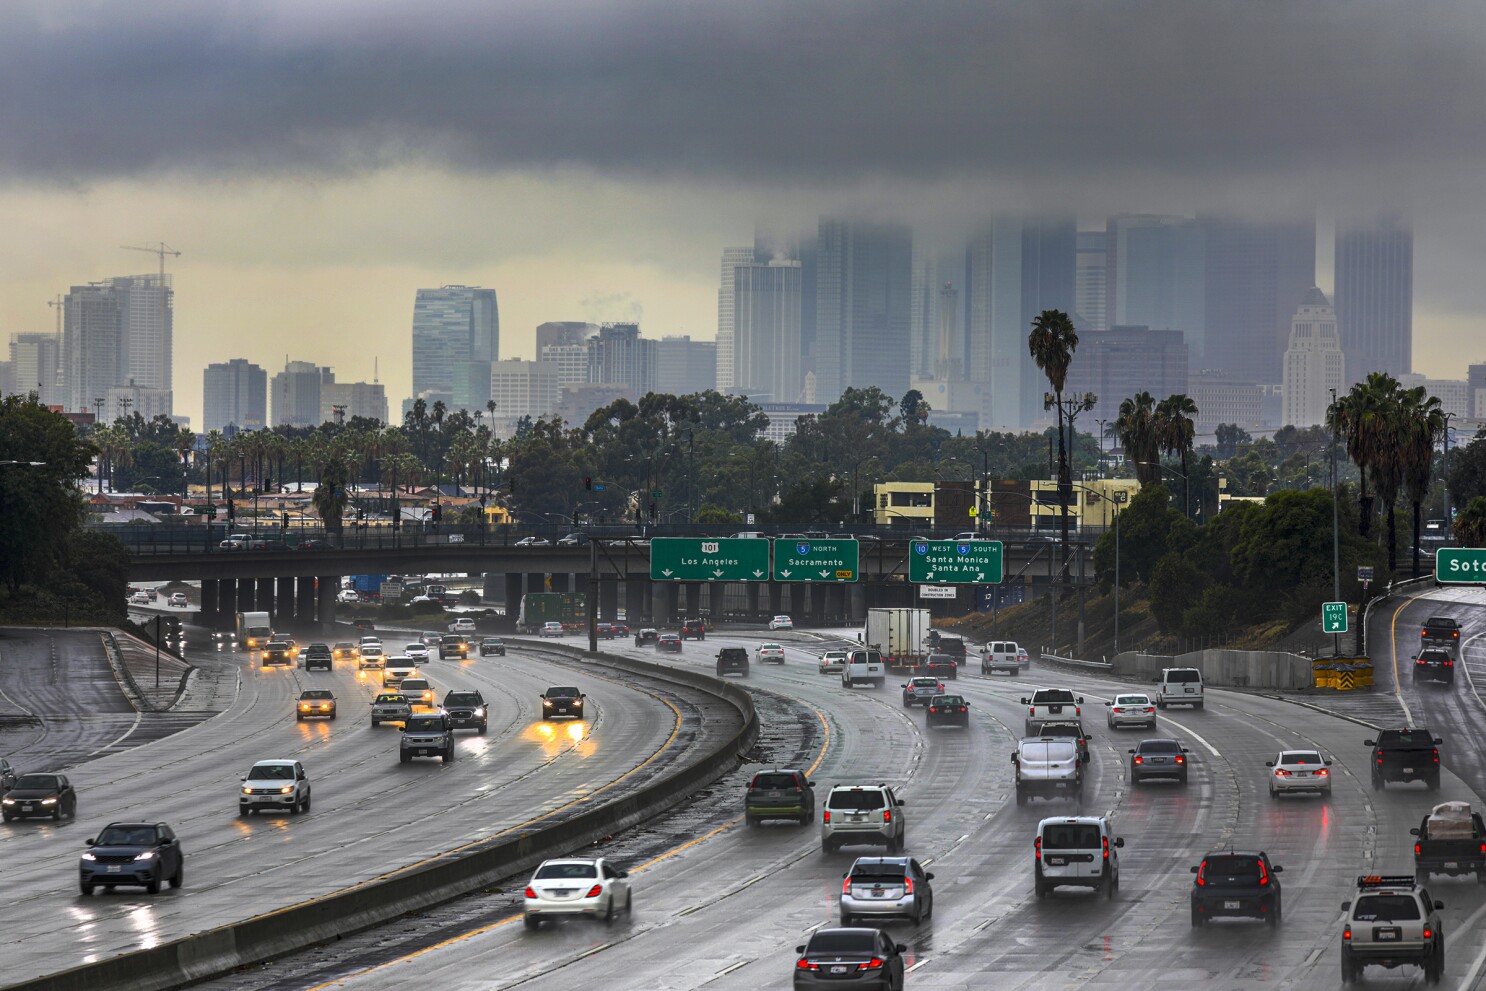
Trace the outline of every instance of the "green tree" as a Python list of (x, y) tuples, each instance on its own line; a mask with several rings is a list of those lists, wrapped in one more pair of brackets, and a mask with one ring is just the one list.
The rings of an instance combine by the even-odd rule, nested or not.
[(1450, 495), (1456, 505), (1463, 506), (1479, 496), (1486, 496), (1486, 429), (1481, 429), (1468, 444), (1451, 450), (1446, 478)]
[(714, 503), (704, 503), (698, 508), (695, 519), (696, 523), (706, 525), (739, 525), (742, 521), (741, 517)]
[(1208, 582), (1207, 577), (1180, 552), (1170, 551), (1163, 555), (1153, 568), (1149, 588), (1151, 612), (1162, 632), (1173, 633), (1182, 629), (1183, 614), (1197, 604)]
[(1125, 453), (1126, 463), (1132, 465), (1136, 476), (1143, 486), (1161, 483), (1161, 472), (1159, 464), (1160, 438), (1155, 412), (1156, 402), (1151, 393), (1143, 391), (1122, 401), (1115, 424), (1115, 429)]
[(1253, 439), (1249, 433), (1238, 424), (1218, 424), (1215, 430), (1217, 456), (1222, 459), (1233, 458), (1237, 453), (1239, 447), (1251, 443)]
[[(1173, 527), (1183, 521), (1182, 513), (1170, 508), (1170, 494), (1162, 484), (1155, 483), (1142, 488), (1119, 515), (1119, 572), (1121, 586), (1150, 581), (1156, 564), (1168, 551), (1168, 539)], [(1116, 528), (1110, 528), (1100, 538), (1095, 547), (1094, 558), (1095, 573), (1103, 589), (1112, 588), (1115, 575), (1115, 548)]]
[(78, 484), (88, 476), (95, 447), (79, 439), (70, 421), (44, 407), (33, 396), (10, 395), (0, 401), (0, 451), (4, 461), (17, 463), (0, 465), (0, 579), (15, 595), (24, 581), (39, 586), (51, 581), (66, 563), (69, 541), (81, 528), (85, 508)]
[(1403, 442), (1399, 452), (1402, 463), (1404, 488), (1411, 505), (1412, 515), (1412, 575), (1418, 578), (1421, 572), (1420, 549), (1422, 503), (1428, 498), (1435, 477), (1435, 449), (1448, 424), (1439, 400), (1427, 395), (1424, 386), (1418, 386), (1403, 393), (1399, 412)]
[(314, 508), (321, 519), (328, 536), (337, 541), (342, 536), (344, 515), (350, 502), (350, 473), (344, 457), (331, 453), (318, 466), (318, 483), (312, 497)]
[(1486, 496), (1476, 496), (1460, 510), (1453, 524), (1454, 537), (1465, 547), (1486, 547)]

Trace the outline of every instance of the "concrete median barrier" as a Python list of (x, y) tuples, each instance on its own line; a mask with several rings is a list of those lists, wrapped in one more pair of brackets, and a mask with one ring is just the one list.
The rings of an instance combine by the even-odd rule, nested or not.
[(693, 763), (674, 769), (632, 792), (558, 822), (514, 832), (384, 875), (331, 894), (186, 937), (6, 987), (42, 991), (154, 991), (186, 985), (317, 944), (468, 894), (528, 869), (546, 858), (566, 854), (666, 811), (727, 772), (756, 741), (759, 730), (751, 696), (742, 689), (698, 672), (611, 655), (589, 655), (578, 649), (548, 642), (516, 641), (523, 646), (604, 665), (653, 680), (696, 689), (722, 699), (738, 710), (742, 725)]

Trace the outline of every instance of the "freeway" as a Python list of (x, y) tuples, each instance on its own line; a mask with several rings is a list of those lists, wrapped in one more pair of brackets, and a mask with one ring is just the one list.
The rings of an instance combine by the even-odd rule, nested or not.
[[(78, 764), (68, 772), (80, 795), (77, 821), (20, 820), (0, 829), (7, 898), (0, 908), (0, 924), (9, 942), (4, 980), (8, 984), (296, 903), (383, 875), (539, 819), (556, 822), (588, 804), (664, 770), (730, 726), (710, 696), (622, 682), (613, 669), (558, 663), (512, 651), (510, 657), (430, 662), (423, 669), (439, 691), (466, 687), (483, 691), (490, 709), (490, 729), (484, 737), (461, 732), (456, 761), (398, 763), (396, 727), (370, 728), (366, 707), (376, 688), (347, 668), (310, 674), (297, 668), (260, 669), (232, 651), (221, 655), (242, 666), (237, 698), (222, 715), (159, 741)], [(184, 887), (151, 896), (133, 887), (80, 896), (75, 869), (85, 840), (109, 820), (167, 820), (181, 838), (186, 860)], [(236, 814), (238, 779), (255, 760), (287, 757), (302, 760), (312, 781), (312, 809), (297, 816), (264, 814), (242, 819)], [(575, 684), (591, 696), (592, 712), (583, 722), (543, 722), (538, 695), (553, 684)], [(332, 687), (342, 714), (333, 722), (296, 722), (292, 703), (303, 687)]]
[[(1111, 680), (1037, 667), (1013, 679), (973, 672), (948, 686), (973, 701), (971, 728), (926, 731), (920, 711), (902, 709), (896, 688), (843, 690), (837, 678), (815, 673), (815, 645), (798, 635), (787, 640), (787, 665), (754, 669), (748, 682), (770, 727), (756, 761), (811, 767), (820, 796), (832, 782), (887, 781), (907, 795), (908, 851), (937, 875), (935, 916), (919, 925), (892, 923), (888, 931), (909, 947), (909, 988), (1006, 989), (1192, 987), (1305, 989), (1338, 986), (1339, 910), (1361, 872), (1411, 873), (1410, 828), (1443, 797), (1479, 801), (1478, 768), (1455, 746), (1439, 794), (1414, 786), (1370, 787), (1365, 725), (1256, 693), (1210, 691), (1205, 711), (1167, 710), (1157, 734), (1177, 737), (1192, 750), (1191, 784), (1128, 785), (1125, 749), (1148, 732), (1106, 730), (1101, 701), (1123, 686)], [(739, 819), (742, 784), (759, 764), (746, 764), (713, 794), (633, 837), (618, 838), (602, 851), (631, 869), (636, 910), (611, 928), (576, 921), (528, 933), (520, 926), (520, 883), (440, 910), (414, 933), (379, 929), (251, 974), (211, 982), (212, 991), (324, 987), (371, 991), (405, 987), (413, 964), (419, 985), (448, 989), (578, 987), (759, 989), (789, 987), (795, 947), (817, 927), (834, 925), (841, 874), (864, 847), (823, 855), (816, 830), (783, 825), (744, 830)], [(1025, 711), (1018, 697), (1044, 683), (1081, 690), (1095, 751), (1084, 799), (1014, 803), (1009, 754)], [(1076, 812), (1110, 814), (1124, 839), (1122, 888), (1112, 901), (1064, 890), (1041, 902), (1032, 893), (1032, 837), (1039, 818)], [(1284, 868), (1285, 922), (1277, 932), (1255, 922), (1223, 920), (1194, 931), (1188, 920), (1189, 869), (1207, 851), (1228, 846), (1263, 848)], [(1486, 899), (1473, 882), (1439, 879), (1430, 888), (1445, 904), (1446, 988), (1476, 988), (1486, 957)], [(1265, 760), (1291, 746), (1314, 746), (1335, 757), (1335, 795), (1329, 800), (1267, 797)], [(754, 646), (766, 636), (716, 635), (666, 662), (705, 669), (720, 646)], [(1422, 987), (1420, 971), (1370, 969), (1368, 987)], [(649, 658), (653, 652), (615, 643), (605, 648)]]

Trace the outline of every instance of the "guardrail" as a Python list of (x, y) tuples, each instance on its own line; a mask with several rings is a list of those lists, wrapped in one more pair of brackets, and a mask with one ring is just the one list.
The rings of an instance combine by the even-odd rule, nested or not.
[(1046, 661), (1105, 672), (1114, 670), (1112, 662), (1106, 661), (1092, 661), (1060, 656), (1044, 649), (1039, 649), (1039, 661)]
[(210, 930), (10, 986), (31, 991), (161, 991), (225, 974), (242, 967), (334, 939), (481, 889), (549, 858), (570, 851), (661, 814), (726, 772), (752, 747), (758, 736), (757, 718), (750, 695), (739, 687), (700, 673), (612, 655), (591, 656), (575, 648), (538, 641), (508, 641), (603, 664), (639, 675), (699, 689), (720, 697), (738, 709), (744, 725), (698, 762), (650, 782), (631, 794), (585, 811), (559, 823), (495, 840), (466, 854), (439, 856), (423, 866), (407, 869), (318, 898)]

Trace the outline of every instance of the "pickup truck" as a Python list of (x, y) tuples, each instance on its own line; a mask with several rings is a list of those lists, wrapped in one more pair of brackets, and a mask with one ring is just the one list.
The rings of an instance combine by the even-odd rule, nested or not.
[(1449, 802), (1436, 806), (1431, 815), (1424, 817), (1419, 827), (1410, 830), (1414, 838), (1415, 875), (1420, 884), (1426, 883), (1430, 874), (1442, 874), (1454, 876), (1474, 874), (1477, 883), (1486, 883), (1486, 824), (1479, 813), (1473, 813), (1465, 802)]
[(1057, 720), (1079, 719), (1081, 715), (1082, 696), (1075, 696), (1071, 691), (1064, 689), (1039, 689), (1029, 698), (1020, 699), (1022, 705), (1028, 706), (1028, 715), (1025, 721), (1025, 731), (1028, 736), (1038, 736), (1040, 724), (1048, 721)]
[(1050, 720), (1042, 723), (1039, 729), (1039, 738), (1043, 740), (1057, 738), (1067, 739), (1077, 744), (1080, 759), (1086, 764), (1091, 761), (1089, 746), (1089, 739), (1083, 728), (1080, 720), (1073, 719), (1069, 720)]
[(1402, 782), (1424, 781), (1431, 791), (1438, 790), (1440, 782), (1440, 763), (1438, 745), (1443, 742), (1424, 727), (1382, 731), (1377, 738), (1364, 741), (1372, 750), (1372, 785), (1375, 790), (1382, 790), (1386, 781)]
[(1460, 639), (1460, 625), (1457, 620), (1447, 617), (1431, 617), (1426, 619), (1421, 632), (1421, 646), (1430, 646), (1437, 645), (1446, 647), (1452, 650), (1459, 647)]

